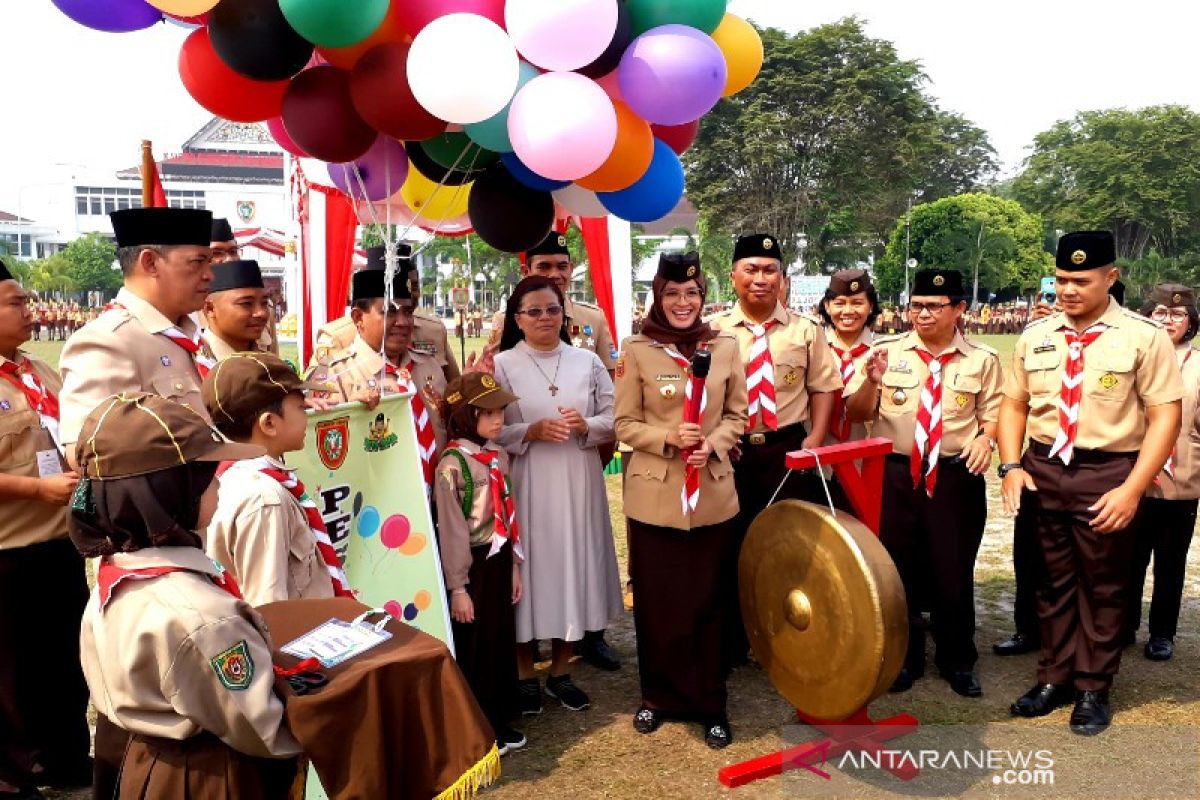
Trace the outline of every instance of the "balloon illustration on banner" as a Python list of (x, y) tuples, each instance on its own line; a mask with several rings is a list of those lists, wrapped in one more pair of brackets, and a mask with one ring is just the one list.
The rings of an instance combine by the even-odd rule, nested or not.
[(325, 162), (305, 172), (313, 182), (331, 183), (354, 200), (361, 218), (400, 220), (439, 235), (462, 235), (473, 230), (494, 247), (513, 252), (537, 243), (558, 215), (617, 216), (642, 224), (671, 213), (685, 193), (681, 155), (695, 144), (703, 117), (718, 103), (751, 85), (762, 69), (766, 53), (756, 27), (727, 11), (727, 0), (205, 0), (51, 0), (60, 11), (81, 25), (111, 33), (139, 31), (161, 21), (198, 26), (185, 39), (177, 59), (181, 82), (196, 102), (213, 114), (236, 122), (264, 124), (281, 148), (301, 159)]

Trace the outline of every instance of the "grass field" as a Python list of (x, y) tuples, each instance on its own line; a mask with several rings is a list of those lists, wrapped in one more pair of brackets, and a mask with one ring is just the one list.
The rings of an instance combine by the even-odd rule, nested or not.
[[(956, 696), (933, 670), (908, 693), (881, 697), (871, 708), (875, 718), (909, 711), (921, 720), (921, 732), (890, 745), (899, 748), (1048, 749), (1055, 755), (1055, 798), (1196, 797), (1200, 790), (1200, 686), (1196, 679), (1200, 653), (1200, 548), (1192, 547), (1175, 660), (1155, 664), (1142, 658), (1143, 628), (1138, 647), (1127, 649), (1112, 698), (1116, 721), (1112, 730), (1094, 740), (1065, 735), (1068, 708), (1036, 721), (1011, 722), (1007, 706), (1035, 681), (1036, 655), (1002, 659), (992, 655), (990, 645), (1010, 634), (1013, 597), (1011, 562), (1012, 521), (1003, 513), (993, 472), (988, 475), (989, 517), (976, 568), (977, 644), (981, 654), (978, 669), (985, 695), (973, 701)], [(794, 715), (759, 668), (739, 668), (729, 680), (730, 714), (735, 733), (735, 744), (720, 753), (705, 748), (698, 725), (668, 724), (651, 736), (639, 736), (630, 725), (639, 697), (632, 615), (626, 612), (609, 630), (609, 639), (626, 662), (617, 673), (602, 673), (580, 664), (574, 670), (575, 681), (592, 696), (591, 710), (576, 714), (549, 703), (543, 716), (521, 725), (530, 740), (527, 748), (505, 759), (503, 781), (487, 794), (500, 800), (524, 798), (704, 798), (728, 795), (716, 778), (718, 769), (816, 737), (815, 731), (794, 725)], [(1044, 787), (997, 786), (993, 771), (928, 771), (912, 783), (902, 783), (885, 774), (832, 770), (828, 781), (804, 771), (737, 789), (738, 798), (1027, 797), (1051, 796)], [(615, 539), (623, 576), (626, 552), (620, 476), (607, 477)], [(1016, 337), (977, 337), (997, 349), (1007, 366)], [(31, 349), (55, 362), (58, 345), (34, 345)], [(87, 793), (58, 796), (81, 800)]]

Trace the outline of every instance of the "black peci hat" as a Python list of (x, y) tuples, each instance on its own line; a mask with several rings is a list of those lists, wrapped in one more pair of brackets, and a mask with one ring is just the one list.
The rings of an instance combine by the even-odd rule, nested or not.
[(231, 226), (229, 222), (226, 218), (217, 218), (213, 217), (211, 228), (211, 242), (222, 242), (235, 241), (235, 237)]
[[(411, 246), (406, 243), (398, 243), (397, 248), (398, 261), (397, 266), (397, 274), (405, 275), (417, 269), (416, 264), (411, 259)], [(377, 246), (366, 249), (367, 259), (366, 270), (386, 270), (386, 248), (382, 246)]]
[(956, 270), (937, 270), (931, 269), (919, 271), (915, 274), (912, 295), (917, 296), (933, 296), (964, 297), (964, 289), (962, 273)]
[(683, 253), (665, 253), (660, 256), (657, 275), (668, 281), (679, 283), (684, 283), (690, 280), (701, 280), (700, 260), (697, 252)]
[(1115, 240), (1110, 231), (1082, 231), (1065, 234), (1059, 241), (1056, 256), (1056, 268), (1063, 271), (1076, 272), (1112, 266), (1116, 260)]
[(566, 236), (555, 231), (551, 231), (549, 235), (540, 243), (526, 251), (526, 257), (531, 259), (536, 256), (543, 255), (565, 255), (570, 257), (570, 252), (567, 245), (568, 240)]
[(734, 246), (733, 259), (734, 263), (746, 258), (770, 258), (782, 261), (782, 254), (780, 244), (777, 238), (769, 234), (763, 233), (757, 233), (740, 237)]
[(207, 247), (211, 244), (212, 222), (211, 212), (203, 210), (168, 208), (141, 208), (115, 211), (109, 214), (118, 248), (145, 246), (198, 246)]
[(256, 289), (261, 289), (265, 288), (258, 262), (253, 260), (236, 260), (222, 263), (213, 263), (212, 268), (214, 277), (209, 289), (210, 294), (228, 290), (249, 288)]
[(15, 276), (10, 272), (4, 263), (0, 260), (0, 282), (11, 280), (15, 280)]
[[(352, 280), (351, 300), (354, 304), (360, 301), (386, 297), (385, 271), (380, 269), (362, 269), (354, 273)], [(410, 288), (405, 274), (398, 273), (393, 277), (392, 288), (392, 300), (412, 300)]]

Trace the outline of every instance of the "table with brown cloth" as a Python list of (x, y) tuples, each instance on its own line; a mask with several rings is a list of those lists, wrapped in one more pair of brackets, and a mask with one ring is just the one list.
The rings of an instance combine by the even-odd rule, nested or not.
[[(499, 778), (500, 768), (495, 736), (447, 647), (440, 641), (397, 620), (389, 620), (386, 628), (393, 638), (325, 671), (330, 683), (305, 695), (296, 695), (283, 680), (277, 682), (287, 704), (286, 714), (289, 727), (312, 763), (330, 799), (364, 798), (464, 800)], [(287, 670), (300, 661), (279, 649), (331, 619), (351, 621), (369, 608), (345, 597), (322, 600), (283, 601), (258, 607), (270, 630), (275, 663)]]

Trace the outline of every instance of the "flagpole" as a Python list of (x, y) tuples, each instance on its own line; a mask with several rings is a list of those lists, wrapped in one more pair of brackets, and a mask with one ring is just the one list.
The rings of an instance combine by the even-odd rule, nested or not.
[(142, 158), (141, 178), (142, 186), (142, 207), (149, 208), (154, 207), (154, 198), (152, 176), (155, 166), (152, 151), (152, 144), (150, 140), (143, 140), (141, 144)]

